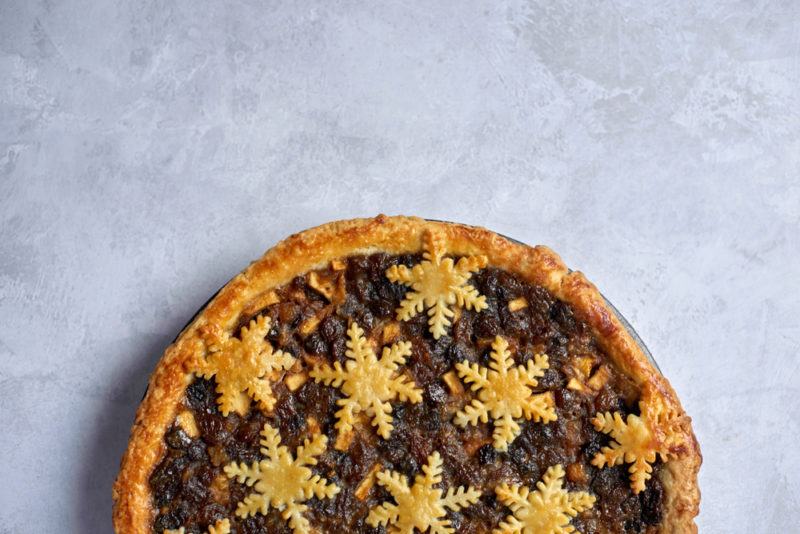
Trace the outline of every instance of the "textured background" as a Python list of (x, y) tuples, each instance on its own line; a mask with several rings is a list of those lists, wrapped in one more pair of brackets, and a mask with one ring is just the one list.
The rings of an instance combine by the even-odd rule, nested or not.
[(703, 450), (701, 532), (795, 532), (800, 499), (800, 386), (800, 303), (800, 1), (483, 2), (307, 2), (95, 1), (1, 0), (0, 5), (0, 477), (0, 532), (110, 532), (110, 489), (137, 404), (160, 353), (206, 298), (265, 249), (289, 233), (333, 219), (380, 213), (406, 213), (479, 224), (531, 243), (549, 244), (590, 277), (638, 328), (691, 413)]

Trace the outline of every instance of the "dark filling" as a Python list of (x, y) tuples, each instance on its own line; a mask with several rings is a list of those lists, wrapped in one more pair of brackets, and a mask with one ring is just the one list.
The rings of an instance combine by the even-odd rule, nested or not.
[[(471, 282), (487, 300), (489, 308), (479, 313), (463, 310), (447, 336), (434, 341), (428, 330), (426, 313), (401, 324), (398, 339), (412, 342), (412, 352), (406, 365), (425, 398), (417, 405), (393, 402), (394, 429), (389, 440), (379, 439), (370, 428), (358, 431), (347, 453), (335, 450), (334, 414), (340, 391), (309, 380), (293, 393), (282, 383), (273, 384), (278, 403), (269, 417), (253, 407), (245, 418), (234, 413), (224, 418), (217, 409), (214, 380), (195, 379), (186, 391), (185, 408), (192, 412), (201, 435), (193, 440), (176, 424), (166, 435), (167, 454), (149, 477), (157, 513), (153, 529), (160, 534), (165, 529), (186, 526), (186, 532), (203, 532), (218, 519), (230, 518), (233, 533), (292, 532), (276, 510), (244, 520), (235, 516), (236, 506), (252, 489), (226, 478), (221, 469), (231, 461), (251, 463), (261, 458), (258, 435), (266, 421), (279, 429), (282, 441), (293, 452), (310, 433), (307, 420), (313, 416), (330, 441), (313, 470), (342, 488), (334, 499), (309, 500), (306, 516), (319, 532), (385, 532), (384, 527), (372, 528), (365, 521), (370, 509), (392, 497), (376, 484), (362, 501), (353, 493), (375, 464), (407, 474), (411, 481), (434, 450), (444, 458), (443, 487), (471, 485), (484, 491), (479, 503), (447, 516), (458, 533), (490, 532), (511, 512), (496, 500), (493, 488), (504, 482), (534, 487), (549, 466), (560, 464), (568, 471), (564, 486), (571, 491), (587, 491), (598, 497), (594, 507), (573, 519), (571, 524), (583, 534), (613, 532), (641, 533), (661, 521), (663, 493), (658, 462), (644, 492), (636, 495), (631, 492), (626, 465), (597, 470), (589, 461), (610, 438), (595, 431), (589, 420), (599, 411), (619, 411), (626, 414), (636, 410), (636, 393), (629, 381), (612, 368), (608, 381), (596, 393), (577, 392), (567, 388), (574, 358), (589, 356), (607, 362), (586, 325), (574, 317), (572, 310), (541, 287), (533, 286), (504, 271), (488, 267), (472, 277)], [(379, 339), (383, 326), (395, 319), (395, 311), (407, 288), (388, 282), (384, 273), (393, 263), (416, 264), (421, 257), (377, 255), (348, 257), (343, 274), (326, 269), (317, 273), (332, 280), (346, 276), (346, 298), (335, 306), (308, 285), (308, 276), (300, 276), (278, 291), (281, 301), (241, 318), (240, 326), (259, 313), (270, 316), (273, 325), (268, 337), (274, 346), (299, 357), (344, 361), (347, 321), (356, 321), (370, 337)], [(507, 338), (518, 363), (524, 363), (538, 351), (548, 354), (550, 367), (536, 389), (554, 391), (558, 419), (548, 424), (520, 421), (523, 430), (505, 453), (496, 452), (491, 444), (492, 423), (462, 429), (452, 424), (453, 413), (468, 401), (470, 394), (453, 395), (441, 377), (463, 359), (487, 365), (490, 342), (497, 334)], [(305, 318), (324, 316), (315, 331), (303, 336), (299, 328)], [(508, 302), (519, 297), (525, 297), (528, 307), (511, 313)]]

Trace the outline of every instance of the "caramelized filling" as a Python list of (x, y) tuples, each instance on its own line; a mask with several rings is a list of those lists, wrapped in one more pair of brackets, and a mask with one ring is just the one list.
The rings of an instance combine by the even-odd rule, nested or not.
[[(458, 533), (489, 533), (511, 513), (497, 498), (494, 489), (503, 483), (534, 487), (550, 466), (561, 464), (565, 471), (565, 489), (593, 494), (597, 502), (570, 522), (580, 533), (644, 532), (661, 521), (663, 496), (658, 461), (644, 491), (634, 495), (630, 487), (627, 465), (597, 469), (590, 460), (611, 438), (595, 430), (590, 421), (597, 412), (637, 413), (638, 390), (605, 357), (585, 324), (575, 318), (570, 307), (554, 298), (549, 292), (496, 268), (484, 268), (469, 280), (489, 306), (478, 313), (458, 308), (448, 334), (435, 340), (430, 333), (425, 312), (398, 323), (395, 312), (408, 288), (390, 282), (384, 274), (391, 265), (419, 263), (420, 255), (395, 256), (376, 254), (339, 260), (326, 269), (295, 278), (290, 284), (271, 292), (246, 309), (235, 332), (261, 314), (272, 319), (267, 341), (303, 363), (272, 386), (277, 402), (269, 416), (252, 404), (246, 417), (233, 412), (224, 417), (218, 409), (215, 379), (195, 378), (187, 391), (176, 421), (165, 437), (166, 454), (149, 479), (156, 511), (153, 532), (185, 527), (187, 533), (204, 531), (218, 519), (230, 518), (232, 533), (292, 533), (286, 521), (276, 509), (244, 519), (235, 515), (237, 505), (253, 489), (226, 476), (222, 467), (232, 462), (251, 463), (262, 459), (259, 442), (265, 422), (279, 430), (282, 443), (292, 452), (316, 431), (325, 433), (329, 445), (312, 470), (341, 489), (332, 499), (310, 499), (305, 517), (318, 532), (387, 532), (385, 527), (370, 527), (366, 521), (370, 509), (392, 498), (375, 480), (376, 471), (390, 469), (404, 474), (412, 481), (433, 451), (443, 458), (442, 487), (473, 486), (483, 493), (477, 503), (446, 515)], [(346, 363), (347, 326), (355, 320), (379, 350), (396, 341), (411, 342), (411, 353), (401, 368), (424, 393), (421, 403), (392, 402), (393, 429), (388, 440), (378, 436), (366, 417), (338, 451), (335, 413), (342, 391), (310, 379), (306, 373), (316, 363)], [(547, 354), (549, 365), (533, 392), (552, 392), (557, 420), (545, 424), (520, 419), (521, 432), (502, 453), (492, 446), (492, 421), (462, 428), (453, 423), (454, 415), (475, 396), (455, 374), (454, 364), (466, 361), (488, 366), (491, 343), (498, 335), (507, 340), (516, 364), (525, 364), (537, 354)]]

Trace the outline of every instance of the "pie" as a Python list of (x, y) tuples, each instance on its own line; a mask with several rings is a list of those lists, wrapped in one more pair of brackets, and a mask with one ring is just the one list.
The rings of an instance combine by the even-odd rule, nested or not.
[(550, 248), (521, 245), (485, 229), (413, 218), (381, 216), (328, 224), (288, 237), (228, 283), (167, 349), (153, 374), (138, 412), (114, 489), (114, 529), (119, 533), (415, 533), (694, 533), (700, 498), (696, 479), (702, 457), (689, 420), (674, 391), (599, 292), (581, 273), (570, 271)]

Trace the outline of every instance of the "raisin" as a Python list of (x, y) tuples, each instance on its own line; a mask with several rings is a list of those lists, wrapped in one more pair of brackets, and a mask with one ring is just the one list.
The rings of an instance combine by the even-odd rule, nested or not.
[(231, 435), (227, 428), (224, 417), (216, 413), (207, 413), (201, 412), (196, 415), (195, 419), (201, 432), (203, 439), (207, 442), (215, 445), (219, 445), (223, 444), (229, 440)]
[(475, 334), (480, 338), (488, 339), (493, 338), (500, 332), (500, 325), (496, 318), (488, 314), (484, 314), (479, 316), (475, 324)]
[(637, 519), (629, 519), (625, 521), (624, 528), (625, 533), (638, 533), (642, 532), (642, 524), (641, 520)]
[(555, 333), (550, 339), (546, 353), (549, 359), (550, 365), (555, 365), (566, 359), (568, 355), (567, 342), (568, 344), (568, 338), (560, 333)]
[(271, 316), (271, 325), (266, 337), (269, 342), (273, 344), (277, 344), (280, 342), (282, 330), (278, 316)]
[(456, 530), (454, 531), (460, 532), (464, 532), (463, 523), (463, 518), (464, 520), (462, 513), (455, 512), (448, 514), (452, 528)]
[(291, 441), (299, 432), (305, 424), (304, 418), (298, 412), (296, 403), (293, 396), (287, 395), (276, 404), (275, 409), (275, 413), (280, 433), (284, 440)]
[(432, 382), (427, 386), (425, 391), (426, 397), (428, 402), (434, 404), (441, 404), (447, 400), (447, 394), (443, 386), (438, 382)]
[(556, 322), (565, 332), (570, 332), (575, 331), (576, 322), (570, 307), (561, 301), (555, 301), (550, 309), (550, 318)]
[(563, 388), (566, 384), (566, 380), (562, 374), (557, 370), (551, 367), (547, 369), (542, 377), (538, 378), (538, 384), (537, 389), (550, 390)]
[(187, 450), (189, 458), (194, 461), (207, 460), (207, 456), (206, 447), (202, 440), (198, 439), (192, 441)]
[(583, 446), (582, 450), (584, 455), (587, 457), (592, 458), (600, 451), (607, 439), (605, 435), (592, 429), (589, 434), (589, 438)]
[(460, 319), (456, 321), (452, 327), (451, 334), (453, 339), (456, 344), (467, 346), (470, 345), (473, 332), (473, 328), (474, 312), (464, 310)]
[(305, 339), (304, 346), (307, 353), (318, 355), (326, 353), (328, 349), (328, 345), (319, 333), (314, 332)]
[(253, 446), (257, 445), (260, 439), (260, 433), (263, 429), (263, 426), (266, 421), (266, 419), (260, 411), (254, 410), (251, 414), (250, 418), (243, 422), (237, 429), (235, 433), (236, 441), (244, 443)]
[(316, 419), (323, 428), (330, 426), (331, 431), (334, 420), (335, 404), (338, 397), (338, 393), (336, 389), (312, 382), (308, 382), (299, 391), (297, 395), (297, 400), (307, 417), (312, 416)]
[(498, 281), (498, 275), (499, 271), (496, 269), (488, 268), (474, 276), (476, 286), (479, 290), (479, 292), (487, 297), (495, 298), (497, 296), (499, 279)]
[(170, 447), (182, 450), (188, 448), (192, 441), (190, 437), (178, 426), (173, 426), (171, 430), (165, 435), (165, 440)]
[(225, 448), (225, 452), (232, 462), (251, 464), (259, 459), (259, 454), (255, 448), (249, 446), (243, 442), (234, 441), (228, 444)]
[(201, 508), (197, 516), (198, 522), (206, 526), (212, 525), (218, 521), (224, 519), (227, 515), (226, 509), (220, 503), (210, 503)]
[(157, 532), (162, 532), (168, 529), (177, 529), (182, 525), (184, 517), (177, 511), (170, 510), (165, 513), (162, 513), (157, 516), (154, 523), (154, 530)]
[(265, 533), (276, 534), (288, 534), (292, 532), (288, 525), (287, 521), (283, 519), (278, 511), (273, 509), (268, 514), (264, 515), (258, 514), (248, 518), (240, 522), (238, 530), (245, 534), (261, 534)]
[(182, 497), (192, 503), (199, 503), (204, 501), (208, 496), (209, 492), (208, 485), (210, 481), (203, 480), (203, 477), (191, 476), (183, 484), (181, 493)]
[(537, 479), (540, 473), (539, 459), (537, 455), (538, 450), (532, 443), (528, 432), (524, 432), (514, 440), (509, 447), (508, 454), (512, 463), (517, 469), (519, 473), (531, 479)]
[(478, 359), (475, 350), (460, 343), (454, 343), (449, 348), (447, 354), (447, 360), (452, 365), (466, 361), (472, 363), (477, 362)]
[(181, 483), (181, 477), (183, 470), (188, 465), (188, 460), (183, 457), (175, 459), (171, 458), (165, 459), (153, 472), (149, 479), (149, 483), (157, 497), (156, 502), (157, 506), (162, 506), (170, 502), (179, 491)]
[(486, 444), (479, 448), (478, 453), (478, 458), (481, 465), (485, 465), (489, 464), (494, 463), (497, 457), (497, 453), (494, 447), (490, 444)]
[(213, 381), (197, 378), (187, 387), (186, 394), (189, 405), (195, 410), (204, 410), (208, 408), (216, 409), (216, 394), (214, 390), (216, 385)]
[(559, 409), (567, 415), (571, 417), (575, 417), (581, 413), (581, 403), (582, 399), (580, 394), (576, 393), (571, 390), (564, 388), (566, 389), (557, 389), (554, 394), (555, 403), (558, 409)]
[(523, 288), (518, 278), (517, 278), (511, 273), (504, 271), (499, 271), (497, 276), (498, 290), (497, 297), (504, 301), (508, 301), (512, 300), (523, 293)]
[(662, 503), (663, 501), (663, 488), (660, 481), (657, 477), (653, 477), (648, 483), (644, 491), (639, 494), (639, 499), (641, 504), (642, 516), (642, 521), (648, 525), (656, 525), (660, 523), (663, 515)]
[(620, 493), (626, 495), (629, 493), (628, 478), (624, 469), (622, 470), (617, 467), (609, 468), (600, 469), (592, 482), (591, 486), (594, 493), (600, 498), (609, 501), (614, 501), (621, 502)]
[(351, 448), (348, 455), (352, 458), (353, 464), (359, 480), (364, 477), (375, 462), (376, 452), (373, 446), (366, 444), (359, 439)]
[(442, 427), (443, 421), (439, 410), (425, 407), (423, 410), (423, 404), (417, 405), (421, 411), (422, 409), (422, 414), (417, 419), (418, 423), (417, 426), (422, 430), (428, 433), (433, 434), (437, 433)]
[(594, 408), (596, 412), (617, 411), (625, 412), (626, 408), (623, 399), (618, 396), (618, 395), (608, 388), (603, 388), (595, 399), (594, 404)]
[(343, 456), (336, 467), (338, 476), (348, 484), (352, 484), (359, 479), (359, 473), (360, 475), (359, 467), (354, 460), (353, 457), (348, 454)]
[(530, 330), (530, 320), (528, 314), (524, 311), (511, 312), (507, 307), (502, 307), (500, 310), (500, 321), (506, 334), (514, 337), (522, 339), (527, 337)]
[(384, 320), (393, 317), (395, 312), (397, 305), (394, 301), (390, 301), (385, 299), (381, 299), (373, 303), (370, 307), (371, 313), (379, 319)]
[(346, 322), (342, 319), (334, 315), (331, 315), (322, 320), (319, 327), (319, 331), (327, 343), (333, 343), (344, 338), (346, 327)]
[(357, 322), (367, 333), (374, 327), (376, 322), (373, 314), (369, 310), (365, 308), (357, 314)]

